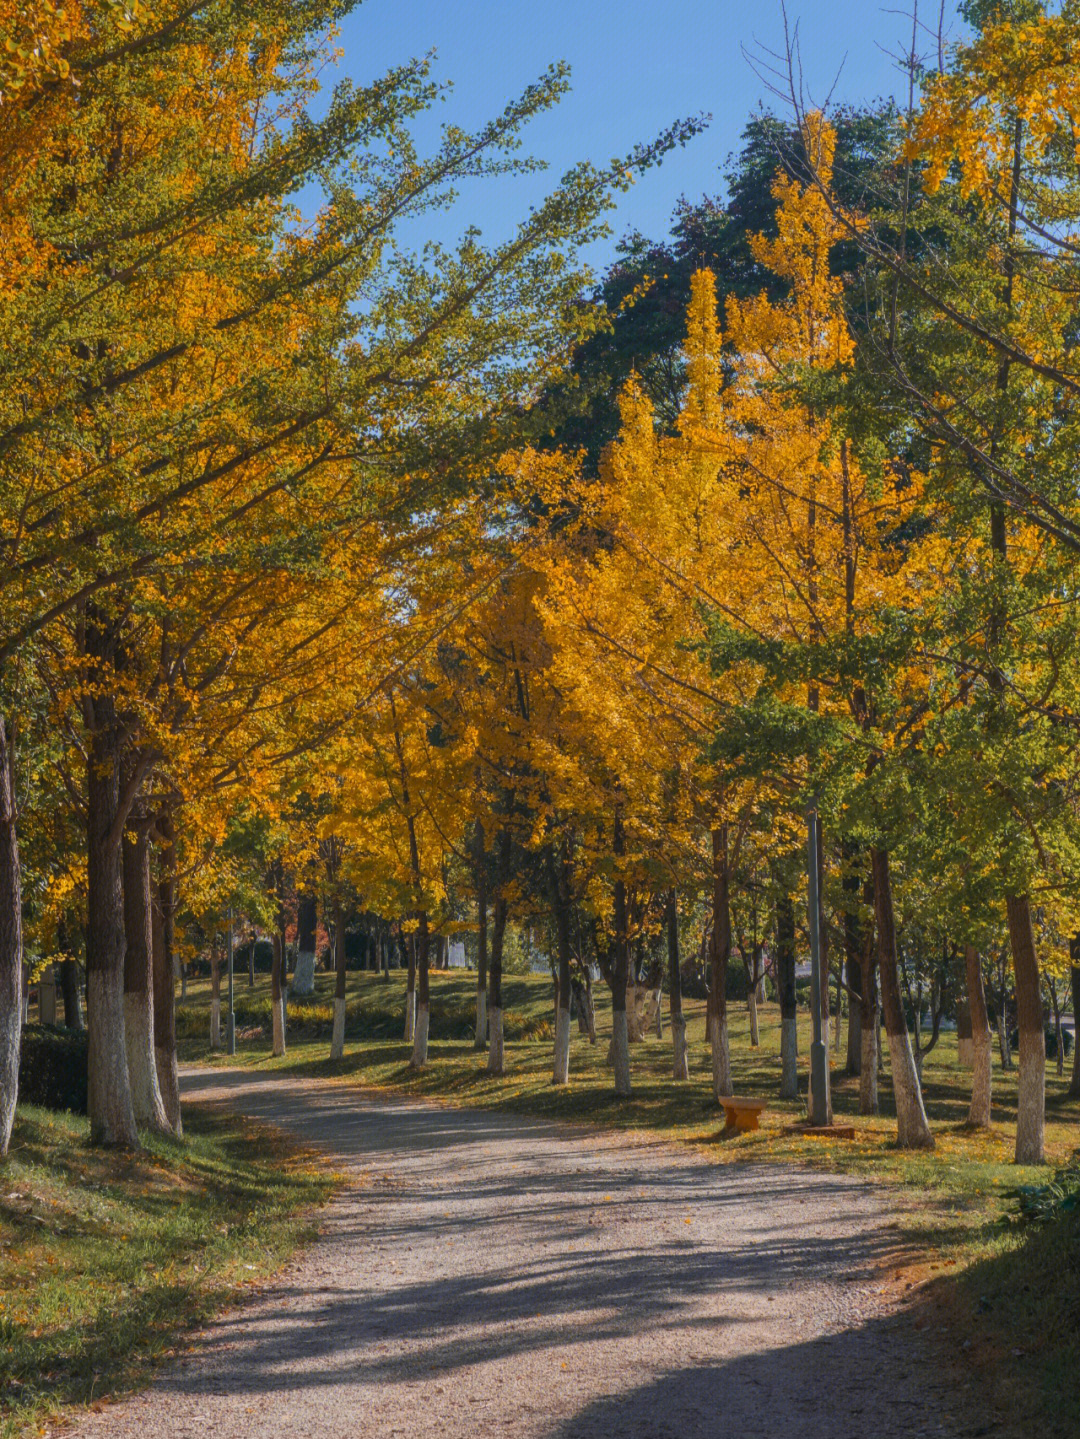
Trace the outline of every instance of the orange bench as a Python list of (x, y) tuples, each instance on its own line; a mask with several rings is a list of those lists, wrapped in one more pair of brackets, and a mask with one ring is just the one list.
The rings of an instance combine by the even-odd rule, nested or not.
[(719, 1101), (725, 1111), (726, 1121), (725, 1130), (751, 1131), (759, 1129), (760, 1114), (768, 1106), (768, 1100), (756, 1098), (739, 1098), (732, 1096), (720, 1096)]

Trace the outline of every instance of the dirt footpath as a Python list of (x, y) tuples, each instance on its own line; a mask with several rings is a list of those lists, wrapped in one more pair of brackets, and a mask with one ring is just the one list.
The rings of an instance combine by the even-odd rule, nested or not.
[(897, 1237), (889, 1227), (888, 1191), (833, 1175), (711, 1162), (674, 1150), (503, 1115), (367, 1097), (346, 1086), (220, 1070), (185, 1074), (186, 1095), (231, 1105), (320, 1145), (355, 1179), (322, 1215), (323, 1237), (265, 1294), (196, 1337), (194, 1349), (144, 1393), (80, 1422), (76, 1432), (87, 1439), (239, 1439), (268, 1435), (276, 1439), (542, 1439), (910, 1439), (990, 1433), (958, 1394), (940, 1361), (946, 1339), (916, 1332), (889, 1308), (880, 1270)]

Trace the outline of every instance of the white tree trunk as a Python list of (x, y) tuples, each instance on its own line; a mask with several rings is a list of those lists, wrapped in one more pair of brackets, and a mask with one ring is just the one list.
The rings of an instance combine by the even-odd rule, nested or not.
[(311, 996), (314, 992), (314, 982), (316, 954), (312, 951), (300, 951), (298, 954), (291, 987), (294, 994), (300, 996)]
[(780, 1099), (793, 1100), (798, 1099), (798, 1061), (797, 1016), (783, 1017), (781, 1023), (781, 1070)]
[(485, 986), (478, 985), (476, 995), (476, 1013), (475, 1046), (479, 1051), (485, 1048), (487, 1043), (487, 991)]
[(504, 1071), (504, 1042), (503, 1011), (501, 1007), (493, 1006), (488, 1013), (488, 1021), (489, 1045), (487, 1069), (490, 1074), (501, 1075)]
[(658, 988), (654, 991), (653, 998), (653, 1002), (655, 1007), (654, 1018), (654, 1033), (656, 1038), (663, 1039), (663, 1020), (662, 997), (662, 988)]
[[(612, 1017), (613, 1027), (611, 1052), (614, 1071), (614, 1083), (616, 1096), (627, 1097), (632, 1093), (631, 1084), (627, 1011), (615, 1011)], [(628, 1004), (630, 986), (627, 986)]]
[(154, 1052), (152, 991), (137, 993), (127, 993), (124, 997), (124, 1030), (129, 1082), (137, 1127), (164, 1133), (172, 1132), (160, 1091)]
[(346, 1008), (346, 999), (341, 997), (335, 997), (334, 1005), (332, 1039), (330, 1055), (331, 1060), (340, 1060), (343, 1054)]
[(862, 1025), (860, 1029), (860, 1096), (859, 1111), (861, 1115), (876, 1115), (878, 1111), (878, 1044), (879, 1026), (876, 1020), (872, 1025)]
[(272, 1014), (272, 1052), (274, 1056), (284, 1055), (286, 1051), (286, 999), (283, 991), (276, 1003), (272, 998), (271, 1004)]
[(688, 1049), (686, 1035), (686, 1022), (684, 1017), (679, 1014), (671, 1018), (671, 1028), (674, 1060), (673, 1075), (675, 1080), (689, 1080), (688, 1055)]
[(90, 970), (87, 982), (88, 1027), (90, 1038), (88, 1058), (88, 1106), (91, 1116), (91, 1142), (137, 1146), (137, 1130), (128, 1077), (124, 1016), (123, 974)]
[(980, 1128), (990, 1128), (992, 1121), (992, 1038), (990, 1030), (987, 1026), (978, 1031), (974, 1031), (970, 1042), (972, 1047), (972, 1093), (968, 1119), (968, 1125)]
[(710, 1048), (714, 1097), (718, 1099), (722, 1096), (732, 1096), (732, 1087), (727, 1029), (726, 1023), (721, 1023), (719, 1016), (709, 1012), (707, 1019), (707, 1035)]
[(221, 1049), (220, 997), (214, 996), (211, 1001), (210, 1020), (210, 1047), (213, 1052)]
[[(1015, 1157), (1018, 1164), (1041, 1164), (1045, 1162), (1044, 1143), (1045, 1115), (1045, 1051), (1042, 1045), (1024, 1044), (1025, 1036), (1022, 1032), (1018, 1068), (1018, 1106)], [(1037, 1038), (1044, 1043), (1041, 1031)]]
[(897, 1141), (900, 1148), (934, 1148), (934, 1143), (927, 1119), (909, 1034), (905, 1031), (902, 1035), (887, 1034), (897, 1115)]
[(415, 1069), (422, 1069), (427, 1064), (429, 1024), (429, 1009), (427, 1005), (417, 1004), (412, 1054), (410, 1062), (411, 1067)]
[(564, 1086), (568, 1084), (571, 1034), (571, 1018), (569, 1010), (559, 1007), (557, 1011), (554, 1054), (553, 1085)]

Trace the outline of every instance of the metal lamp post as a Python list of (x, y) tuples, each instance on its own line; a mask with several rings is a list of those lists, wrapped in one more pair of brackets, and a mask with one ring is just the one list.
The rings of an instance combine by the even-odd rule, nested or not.
[(811, 1124), (822, 1128), (829, 1123), (828, 1059), (822, 1024), (822, 984), (820, 938), (820, 890), (821, 882), (818, 839), (819, 821), (816, 804), (808, 810), (808, 881), (809, 919), (811, 958), (811, 993), (813, 1017), (813, 1038), (811, 1046)]

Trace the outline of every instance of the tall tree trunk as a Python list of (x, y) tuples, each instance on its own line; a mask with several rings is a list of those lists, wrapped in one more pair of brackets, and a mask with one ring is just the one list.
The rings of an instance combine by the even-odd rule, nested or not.
[(748, 1006), (750, 1033), (750, 1046), (755, 1049), (760, 1047), (760, 1036), (758, 1006), (758, 951), (755, 945), (752, 971), (748, 970), (749, 985), (748, 996)]
[(844, 959), (846, 979), (848, 987), (848, 1023), (845, 1073), (852, 1076), (861, 1075), (862, 1063), (862, 930), (857, 901), (861, 882), (856, 867), (859, 850), (849, 840), (843, 843), (844, 876), (842, 885), (844, 896)]
[(667, 905), (667, 937), (669, 980), (669, 999), (674, 1063), (673, 1078), (685, 1081), (689, 1079), (688, 1058), (688, 1049), (686, 1037), (686, 1022), (682, 1005), (681, 971), (679, 937), (677, 891), (673, 888), (668, 892)]
[(1016, 1163), (1034, 1165), (1044, 1163), (1045, 1083), (1045, 1033), (1038, 964), (1036, 953), (1029, 898), (1024, 896), (1007, 896), (1006, 905), (1010, 945), (1012, 953), (1016, 994), (1019, 1038), (1018, 1106), (1015, 1157)]
[(179, 1086), (175, 1015), (176, 964), (174, 943), (176, 900), (176, 855), (173, 815), (165, 809), (158, 817), (157, 826), (160, 846), (151, 912), (154, 1044), (154, 1057), (159, 1089), (170, 1128), (177, 1138), (183, 1134)]
[(416, 1008), (416, 935), (415, 930), (406, 940), (407, 952), (406, 1011), (405, 1018), (405, 1041), (412, 1044), (415, 1034)]
[(1071, 965), (1070, 974), (1073, 1018), (1074, 1022), (1073, 1033), (1073, 1069), (1069, 1089), (1069, 1098), (1080, 1098), (1080, 1031), (1080, 936), (1075, 936), (1070, 942), (1070, 955)]
[(314, 983), (318, 917), (316, 895), (302, 891), (298, 897), (297, 911), (298, 915), (297, 956), (293, 979), (292, 993), (302, 996), (311, 996), (314, 992)]
[(211, 977), (210, 1043), (211, 1051), (218, 1051), (221, 1047), (221, 961), (218, 955), (216, 940), (212, 940), (210, 955)]
[(474, 1047), (479, 1053), (487, 1048), (488, 916), (487, 878), (483, 826), (477, 819), (475, 838), (475, 877), (478, 919), (478, 951), (476, 1005), (476, 1021)]
[(897, 1121), (897, 1141), (900, 1148), (934, 1148), (934, 1141), (927, 1119), (901, 1000), (889, 859), (887, 850), (871, 849), (878, 942), (880, 983), (886, 1031), (889, 1046)]
[(0, 1156), (7, 1155), (17, 1102), (22, 1018), (22, 977), (23, 963), (21, 913), (21, 877), (17, 835), (17, 807), (14, 771), (14, 747), (6, 716), (0, 713)]
[(505, 1065), (502, 978), (504, 940), (508, 914), (501, 881), (494, 899), (493, 920), (489, 966), (489, 998), (488, 1009), (489, 1041), (487, 1071), (494, 1075), (503, 1075)]
[(135, 1119), (138, 1126), (160, 1132), (171, 1132), (159, 1086), (156, 1063), (153, 997), (153, 947), (149, 836), (146, 825), (141, 824), (127, 832), (122, 845), (123, 892), (125, 935), (124, 974), (124, 1029), (128, 1076)]
[(972, 1094), (967, 1123), (974, 1127), (989, 1128), (991, 1124), (992, 1076), (992, 1038), (987, 1009), (981, 963), (976, 948), (972, 945), (965, 945), (964, 950), (966, 995), (971, 1027)]
[(713, 919), (710, 955), (710, 982), (707, 1009), (707, 1025), (712, 1064), (713, 1094), (718, 1099), (732, 1094), (726, 1011), (727, 972), (731, 948), (730, 906), (727, 825), (712, 829)]
[(413, 1069), (421, 1069), (427, 1064), (430, 1012), (429, 967), (430, 951), (430, 938), (427, 911), (421, 911), (418, 916), (417, 945), (417, 1002), (412, 1054), (410, 1064)]
[(99, 722), (91, 734), (87, 765), (87, 906), (88, 910), (87, 941), (88, 1106), (92, 1144), (137, 1148), (138, 1135), (127, 1068), (123, 1000), (125, 943), (121, 845), (123, 817), (120, 813), (120, 779), (118, 726), (108, 697), (95, 700)]
[(285, 993), (286, 941), (286, 925), (284, 884), (285, 880), (283, 864), (278, 859), (271, 867), (271, 877), (277, 902), (274, 920), (274, 931), (272, 941), (271, 988), (272, 1050), (274, 1056), (285, 1055), (287, 1046), (287, 1016)]
[[(879, 1106), (878, 1078), (881, 1065), (880, 1044), (881, 1019), (877, 979), (877, 965), (874, 947), (873, 924), (867, 924), (861, 936), (859, 981), (860, 989), (860, 1032), (861, 1048), (859, 1113), (865, 1116), (877, 1115)], [(873, 882), (868, 880), (868, 887), (863, 897), (873, 899)]]
[(335, 991), (332, 1040), (330, 1056), (331, 1060), (340, 1060), (343, 1054), (346, 1008), (346, 972), (345, 929), (340, 899), (335, 896), (333, 900), (334, 943), (335, 949)]
[(958, 951), (955, 959), (956, 989), (956, 1023), (958, 1063), (961, 1067), (971, 1069), (974, 1063), (974, 1037), (972, 1011), (967, 976), (967, 963), (966, 954)]
[(781, 1022), (781, 1069), (780, 1098), (787, 1100), (798, 1099), (798, 1067), (795, 926), (794, 908), (791, 895), (782, 889), (777, 901), (776, 914), (777, 948), (776, 969)]
[(557, 974), (558, 988), (553, 1073), (553, 1085), (564, 1086), (568, 1084), (571, 1035), (570, 924), (570, 891), (568, 873), (568, 860), (564, 847), (562, 854), (551, 856), (552, 870), (551, 889), (555, 923), (558, 967)]
[(72, 958), (65, 958), (60, 965), (60, 982), (63, 999), (65, 1027), (73, 1031), (82, 1031), (85, 1027), (81, 998), (81, 978), (78, 962)]
[(625, 851), (625, 839), (620, 808), (617, 803), (614, 824), (614, 838), (613, 845), (616, 867), (616, 876), (614, 884), (614, 961), (611, 984), (612, 992), (612, 1058), (615, 1094), (620, 1097), (628, 1097), (631, 1093), (628, 1022), (626, 1009), (629, 972), (629, 938), (625, 883), (620, 863)]

